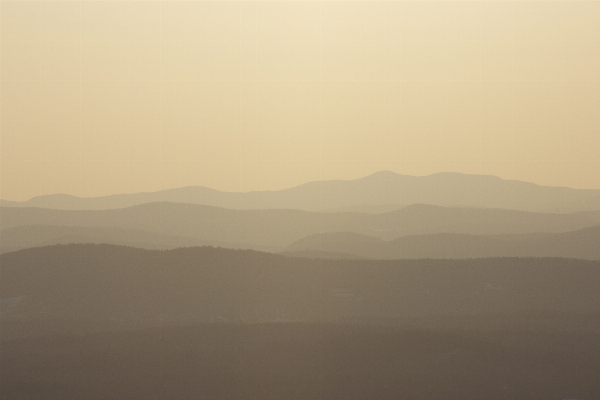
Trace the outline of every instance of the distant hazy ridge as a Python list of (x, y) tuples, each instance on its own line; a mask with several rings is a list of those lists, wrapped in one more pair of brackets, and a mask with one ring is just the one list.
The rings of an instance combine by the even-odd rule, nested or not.
[(24, 202), (1, 201), (3, 206), (20, 207), (36, 207), (77, 210), (88, 209), (92, 210), (121, 208), (152, 202), (174, 202), (206, 205), (234, 209), (292, 209), (312, 211), (362, 211), (375, 212), (388, 211), (408, 205), (419, 203), (446, 206), (458, 206), (511, 209), (538, 212), (567, 212), (600, 210), (600, 190), (584, 190), (556, 187), (546, 187), (524, 182), (505, 180), (493, 176), (440, 173), (421, 177), (401, 175), (392, 172), (384, 171), (359, 179), (312, 182), (284, 190), (240, 193), (220, 191), (204, 187), (189, 187), (160, 191), (152, 193), (121, 194), (92, 198), (82, 198), (61, 194), (36, 197)]
[[(471, 235), (568, 232), (600, 224), (600, 211), (565, 214), (546, 214), (494, 209), (455, 208), (421, 205), (410, 206), (393, 212), (380, 214), (350, 213), (323, 213), (294, 210), (234, 210), (189, 204), (167, 203), (151, 203), (123, 209), (95, 211), (57, 210), (37, 208), (0, 207), (0, 218), (2, 229), (0, 237), (0, 246), (14, 249), (39, 245), (66, 243), (64, 237), (82, 238), (84, 242), (90, 242), (89, 238), (103, 238), (108, 243), (134, 245), (142, 243), (152, 244), (139, 247), (156, 248), (168, 248), (204, 244), (222, 245), (227, 247), (277, 251), (307, 236), (318, 233), (350, 232), (391, 240), (404, 236), (442, 233), (473, 234)], [(110, 233), (105, 229), (120, 229), (128, 232)], [(67, 233), (64, 227), (81, 227)], [(120, 237), (123, 241), (114, 241)]]
[(314, 234), (292, 244), (286, 248), (285, 254), (319, 258), (331, 258), (412, 259), (430, 258), (439, 259), (457, 259), (491, 257), (561, 257), (600, 260), (600, 225), (572, 232), (500, 235), (477, 235), (444, 233), (408, 236), (389, 241), (385, 241), (379, 238), (351, 233), (338, 233)]

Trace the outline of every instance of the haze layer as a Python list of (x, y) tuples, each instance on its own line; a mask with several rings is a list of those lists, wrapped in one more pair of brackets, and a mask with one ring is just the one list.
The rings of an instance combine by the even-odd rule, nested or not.
[(356, 178), (384, 169), (417, 176), (443, 171), (489, 174), (541, 184), (586, 188), (600, 188), (600, 116), (600, 52), (600, 4), (596, 2), (1, 2), (2, 198), (16, 201), (50, 193), (95, 196), (199, 185), (230, 191), (280, 189), (315, 180)]

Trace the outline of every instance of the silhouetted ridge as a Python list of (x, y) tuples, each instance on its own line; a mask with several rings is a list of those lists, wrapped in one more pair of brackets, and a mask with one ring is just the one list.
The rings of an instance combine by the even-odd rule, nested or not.
[(345, 232), (310, 235), (293, 243), (285, 249), (285, 253), (299, 256), (323, 253), (334, 259), (336, 253), (341, 258), (404, 259), (432, 258), (441, 259), (451, 259), (493, 257), (558, 257), (600, 260), (600, 225), (576, 231), (561, 233), (510, 234), (499, 235), (479, 235), (444, 233), (407, 236), (388, 241), (373, 237)]
[(421, 203), (445, 206), (456, 206), (511, 209), (536, 212), (567, 212), (600, 210), (600, 190), (585, 190), (560, 187), (547, 187), (525, 182), (506, 180), (493, 176), (452, 173), (438, 173), (426, 176), (414, 176), (400, 175), (390, 171), (382, 171), (362, 178), (351, 180), (338, 180), (311, 182), (287, 189), (273, 191), (225, 192), (203, 187), (187, 187), (148, 193), (122, 194), (92, 198), (79, 198), (67, 195), (52, 195), (36, 197), (25, 202), (4, 202), (0, 204), (13, 207), (21, 206), (60, 209), (108, 209), (121, 208), (145, 203), (165, 201), (206, 205), (235, 209), (295, 209), (311, 211), (337, 210), (368, 206), (374, 211), (381, 208), (388, 210), (394, 206), (398, 208), (415, 203)]
[(84, 243), (124, 245), (148, 249), (170, 249), (180, 247), (203, 246), (210, 245), (231, 248), (244, 248), (241, 244), (196, 239), (192, 237), (169, 235), (137, 229), (102, 227), (45, 225), (26, 225), (3, 229), (0, 233), (0, 253), (8, 252), (27, 248), (58, 244)]
[[(290, 244), (311, 234), (322, 233), (349, 232), (391, 240), (402, 236), (438, 233), (459, 233), (480, 235), (547, 232), (552, 233), (572, 231), (600, 224), (600, 211), (568, 214), (543, 214), (509, 210), (495, 209), (454, 208), (426, 205), (415, 205), (384, 214), (347, 213), (324, 213), (295, 210), (235, 210), (190, 204), (165, 202), (143, 204), (124, 209), (106, 210), (56, 210), (36, 208), (0, 207), (0, 218), (3, 230), (0, 236), (0, 246), (25, 247), (37, 244), (29, 237), (17, 235), (7, 229), (16, 227), (49, 225), (75, 228), (131, 230), (147, 232), (138, 236), (142, 238), (154, 235), (149, 244), (164, 243), (175, 246), (189, 246), (191, 239), (199, 244), (218, 244), (223, 246), (271, 251), (280, 251)], [(64, 243), (56, 240), (56, 235), (48, 233), (48, 242), (38, 244)], [(164, 238), (156, 241), (156, 235), (184, 238), (180, 240)], [(135, 237), (125, 238), (122, 233), (114, 237), (122, 237), (131, 244)], [(43, 237), (32, 230), (31, 237)], [(145, 240), (135, 240), (141, 243), (149, 243)]]
[(468, 260), (411, 260), (397, 261), (304, 259), (252, 251), (202, 247), (157, 251), (107, 245), (58, 245), (24, 250), (0, 255), (0, 287), (3, 299), (14, 299), (3, 304), (2, 317), (16, 320), (63, 319), (156, 323), (207, 322), (223, 320), (254, 322), (284, 319), (303, 321), (328, 321), (343, 318), (395, 318), (430, 315), (457, 315), (561, 311), (573, 313), (600, 312), (600, 262), (550, 258), (495, 258)]

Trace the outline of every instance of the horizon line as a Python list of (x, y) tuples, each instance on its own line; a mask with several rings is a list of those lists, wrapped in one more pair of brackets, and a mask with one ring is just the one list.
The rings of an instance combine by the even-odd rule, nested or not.
[(279, 192), (289, 190), (316, 183), (331, 182), (347, 182), (356, 181), (369, 178), (377, 175), (381, 175), (385, 174), (411, 178), (422, 178), (431, 177), (437, 175), (458, 175), (480, 177), (495, 178), (507, 182), (516, 182), (534, 185), (540, 187), (575, 190), (590, 191), (600, 190), (600, 188), (577, 188), (566, 186), (556, 186), (544, 185), (533, 182), (514, 179), (509, 179), (503, 178), (497, 175), (485, 174), (475, 174), (452, 171), (442, 171), (424, 175), (415, 175), (403, 174), (390, 170), (381, 170), (357, 178), (347, 179), (329, 179), (309, 181), (300, 184), (279, 189), (254, 190), (244, 191), (232, 191), (216, 189), (208, 186), (198, 185), (189, 185), (151, 191), (129, 192), (114, 193), (110, 194), (93, 196), (81, 196), (60, 192), (37, 195), (24, 200), (13, 200), (0, 198), (0, 201), (19, 203), (24, 203), (36, 199), (45, 197), (58, 196), (70, 197), (77, 199), (89, 199), (106, 198), (116, 196), (124, 196), (142, 194), (150, 194), (176, 190), (195, 188), (200, 188), (222, 193), (242, 194), (257, 193)]

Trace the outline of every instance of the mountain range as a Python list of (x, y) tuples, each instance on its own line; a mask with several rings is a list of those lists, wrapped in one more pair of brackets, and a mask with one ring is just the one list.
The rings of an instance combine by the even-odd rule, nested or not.
[[(233, 248), (246, 248), (269, 251), (280, 251), (294, 242), (312, 234), (348, 232), (375, 237), (385, 240), (392, 240), (403, 236), (446, 233), (479, 235), (500, 234), (553, 233), (573, 231), (600, 224), (600, 211), (581, 212), (568, 214), (547, 214), (497, 209), (453, 208), (428, 205), (412, 205), (393, 212), (378, 214), (347, 212), (333, 212), (327, 213), (296, 210), (235, 210), (190, 204), (170, 203), (149, 203), (122, 209), (106, 210), (58, 210), (38, 208), (0, 207), (0, 220), (2, 224), (0, 243), (1, 248), (24, 248), (36, 243), (41, 245), (63, 243), (67, 227), (71, 227), (70, 235), (75, 242), (98, 242), (89, 238), (110, 238), (106, 243), (133, 245), (137, 243), (147, 243), (146, 248), (168, 248), (204, 244), (220, 245)], [(121, 229), (120, 233), (109, 233), (106, 229)], [(90, 230), (84, 233), (84, 227)]]
[(23, 202), (2, 201), (0, 205), (8, 207), (35, 207), (70, 210), (84, 210), (116, 209), (154, 202), (170, 202), (196, 204), (233, 209), (292, 209), (310, 211), (349, 211), (374, 212), (391, 211), (409, 205), (419, 203), (452, 207), (498, 208), (537, 212), (568, 212), (600, 210), (600, 190), (588, 190), (559, 187), (548, 187), (520, 181), (506, 180), (494, 176), (453, 173), (439, 173), (426, 176), (410, 176), (383, 171), (359, 179), (351, 180), (336, 180), (312, 182), (278, 191), (225, 192), (205, 187), (195, 186), (144, 193), (126, 194), (84, 198), (63, 194), (39, 196)]
[(388, 241), (375, 237), (348, 232), (316, 234), (309, 236), (289, 245), (283, 254), (317, 258), (331, 258), (352, 259), (357, 258), (380, 259), (455, 259), (501, 257), (558, 257), (600, 260), (600, 225), (572, 232), (524, 234), (480, 235), (445, 233), (407, 236)]
[(193, 238), (182, 236), (168, 235), (141, 230), (97, 227), (75, 226), (30, 225), (8, 228), (0, 231), (0, 253), (15, 251), (26, 248), (37, 247), (59, 244), (83, 243), (92, 244), (111, 244), (148, 249), (171, 249), (181, 247), (210, 246), (232, 248), (245, 248), (232, 243), (223, 243), (215, 241), (204, 241)]
[(298, 321), (330, 321), (342, 318), (395, 318), (433, 315), (442, 316), (504, 313), (545, 312), (591, 313), (600, 311), (600, 261), (548, 258), (497, 258), (465, 260), (313, 260), (252, 251), (199, 247), (164, 251), (139, 249), (110, 245), (71, 244), (32, 248), (0, 255), (0, 289), (3, 297), (1, 313), (4, 320), (69, 320), (124, 321), (129, 323), (172, 324), (226, 320), (252, 322), (281, 320)]

